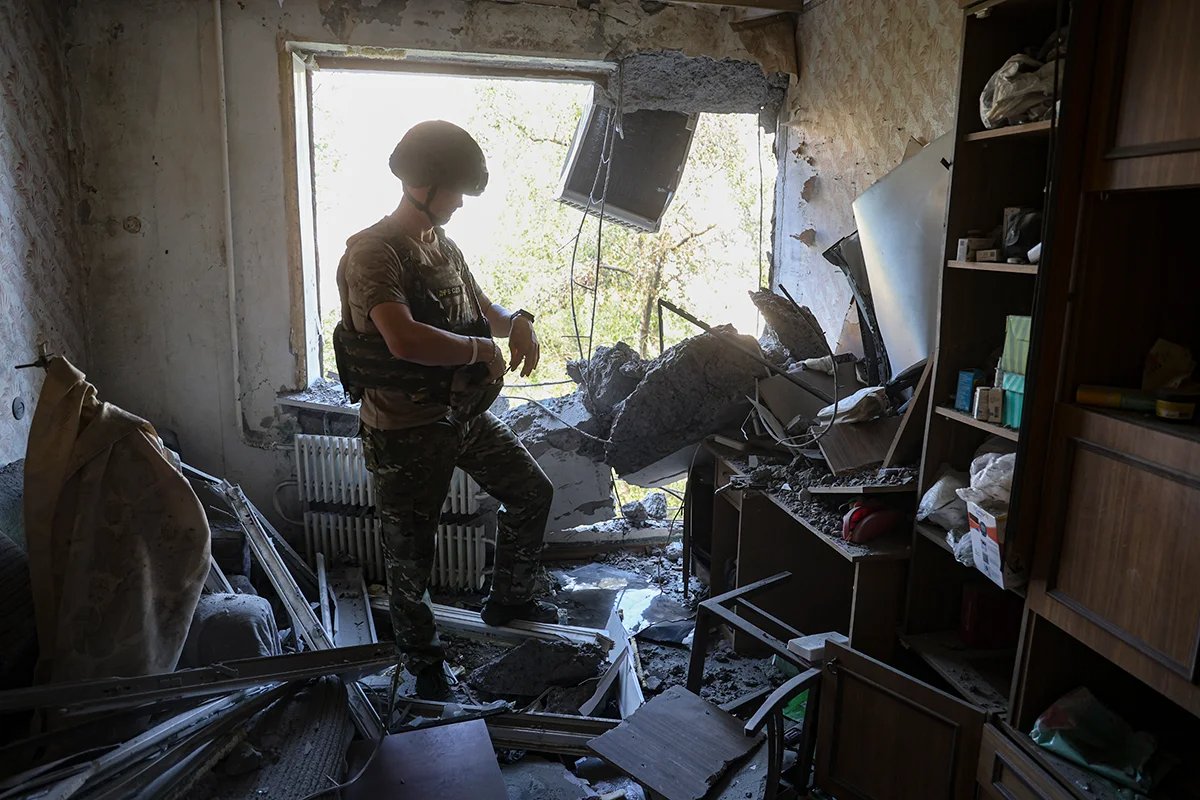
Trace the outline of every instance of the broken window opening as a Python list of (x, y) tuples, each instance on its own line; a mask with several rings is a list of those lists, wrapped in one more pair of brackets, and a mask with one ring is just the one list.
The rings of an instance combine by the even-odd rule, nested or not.
[[(758, 145), (770, 156), (774, 136), (760, 136), (756, 114), (700, 114), (693, 146), (676, 196), (657, 235), (621, 228), (606, 218), (597, 270), (597, 221), (555, 201), (576, 124), (591, 102), (592, 85), (579, 80), (531, 80), (404, 72), (369, 72), (359, 69), (322, 69), (311, 72), (312, 178), (318, 272), (315, 290), (304, 295), (316, 301), (323, 348), (320, 367), (323, 377), (334, 371), (328, 339), (341, 310), (334, 275), (348, 236), (392, 212), (400, 198), (400, 186), (387, 168), (387, 156), (410, 125), (425, 119), (447, 119), (466, 128), (480, 141), (489, 158), (490, 186), (480, 198), (469, 198), (445, 229), (464, 251), (473, 273), (490, 297), (511, 308), (525, 307), (537, 313), (543, 363), (519, 392), (542, 400), (570, 390), (566, 362), (579, 356), (581, 336), (594, 346), (624, 341), (649, 358), (658, 354), (657, 298), (668, 297), (715, 323), (731, 322), (744, 332), (756, 331), (758, 320), (746, 293), (758, 286), (760, 270), (759, 231), (760, 193), (764, 227), (773, 219), (774, 157), (765, 157), (760, 185)], [(696, 332), (678, 320), (667, 321), (666, 346)], [(572, 281), (570, 261), (579, 236)]]

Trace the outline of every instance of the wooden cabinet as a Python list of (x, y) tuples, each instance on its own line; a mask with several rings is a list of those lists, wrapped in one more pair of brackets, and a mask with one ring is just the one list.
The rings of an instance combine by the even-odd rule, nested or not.
[(816, 760), (816, 786), (842, 800), (955, 800), (972, 797), (984, 712), (886, 665), (853, 650), (828, 644), (821, 685)]
[(1065, 791), (1061, 784), (1042, 768), (995, 725), (989, 724), (983, 727), (978, 765), (977, 778), (980, 798), (988, 800), (1068, 800), (1072, 796)]
[(1098, 115), (1091, 143), (1089, 189), (1125, 189), (1199, 185), (1200, 181), (1200, 106), (1194, 101), (1200, 80), (1200, 5), (1191, 0), (1109, 0), (1084, 13), (1100, 13), (1097, 28), (1097, 80), (1093, 94), (1093, 111)]
[(1200, 675), (1200, 539), (1188, 521), (1200, 513), (1200, 441), (1179, 434), (1178, 429), (1134, 415), (1103, 412), (1062, 404), (1058, 409), (1054, 431), (1056, 450), (1047, 482), (1057, 488), (1053, 497), (1044, 498), (1038, 557), (1029, 599), (1031, 608), (1084, 641), (1194, 713), (1200, 714), (1200, 691), (1194, 683)]

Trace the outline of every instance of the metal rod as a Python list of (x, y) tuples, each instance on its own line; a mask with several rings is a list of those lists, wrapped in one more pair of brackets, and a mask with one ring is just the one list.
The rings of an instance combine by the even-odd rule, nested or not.
[(342, 674), (359, 675), (394, 664), (396, 659), (394, 645), (384, 643), (228, 661), (204, 667), (154, 675), (124, 678), (119, 677), (46, 685), (0, 692), (0, 712), (37, 708), (79, 709), (93, 712), (110, 708), (127, 708), (158, 700), (226, 693), (271, 682), (299, 680), (326, 675)]

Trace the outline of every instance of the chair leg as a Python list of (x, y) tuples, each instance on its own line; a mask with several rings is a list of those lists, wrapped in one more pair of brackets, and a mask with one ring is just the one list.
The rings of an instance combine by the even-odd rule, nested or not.
[(775, 711), (769, 716), (766, 727), (767, 737), (765, 744), (768, 750), (768, 767), (764, 797), (764, 800), (774, 800), (778, 793), (781, 776), (781, 769), (784, 750), (784, 726), (782, 722), (782, 715), (779, 711)]
[(815, 685), (809, 689), (805, 710), (804, 720), (802, 724), (801, 739), (796, 770), (803, 785), (806, 789), (812, 777), (812, 773), (819, 702), (819, 693)]
[(690, 692), (699, 696), (703, 680), (704, 666), (708, 643), (710, 616), (710, 612), (701, 605), (697, 607), (696, 624), (694, 631), (686, 688)]

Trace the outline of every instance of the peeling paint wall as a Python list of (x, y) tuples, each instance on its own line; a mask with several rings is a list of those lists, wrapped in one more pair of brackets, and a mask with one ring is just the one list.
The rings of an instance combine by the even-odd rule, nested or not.
[[(96, 380), (114, 401), (177, 433), (186, 458), (198, 466), (244, 483), (255, 502), (267, 504), (273, 486), (292, 471), (284, 436), (290, 429), (276, 417), (275, 394), (297, 386), (304, 354), (292, 352), (294, 315), (289, 245), (283, 42), (304, 41), (369, 48), (399, 48), (594, 59), (615, 58), (644, 50), (679, 50), (689, 55), (751, 59), (725, 11), (674, 5), (649, 15), (636, 0), (604, 0), (585, 10), (572, 3), (506, 3), (472, 0), (219, 0), (228, 125), (222, 126), (215, 4), (198, 0), (111, 0), (77, 3), (70, 16), (69, 66), (83, 185), (90, 211), (84, 221), (86, 253), (94, 268), (88, 285)], [(233, 222), (231, 258), (226, 254), (224, 140), (228, 140), (228, 190)]]
[(850, 291), (841, 275), (820, 253), (855, 229), (852, 201), (900, 162), (910, 136), (930, 141), (953, 127), (961, 44), (962, 12), (954, 0), (828, 0), (800, 16), (797, 32), (801, 75), (789, 98), (790, 120), (776, 140), (780, 156), (780, 192), (777, 198), (777, 276), (801, 302), (811, 306), (832, 344), (836, 340), (850, 301)]
[[(63, 81), (63, 23), (56, 4), (39, 0), (20, 0), (0, 4), (0, 351), (6, 356), (0, 367), (0, 465), (24, 457), (28, 432), (43, 377), (41, 369), (13, 370), (12, 366), (34, 360), (40, 342), (71, 359), (80, 369), (88, 368), (83, 293), (84, 270), (80, 256), (68, 153), (66, 94)], [(21, 420), (16, 419), (12, 405), (18, 399), (24, 408)]]

